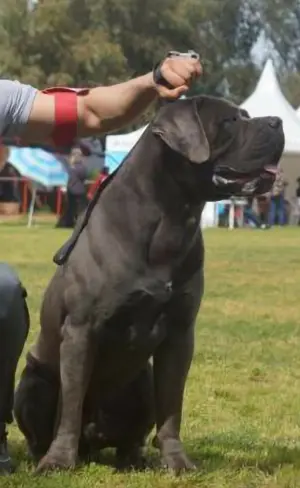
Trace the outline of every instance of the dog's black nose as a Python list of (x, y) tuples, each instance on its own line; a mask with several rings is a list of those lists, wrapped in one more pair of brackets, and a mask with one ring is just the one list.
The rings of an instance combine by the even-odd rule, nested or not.
[(278, 129), (282, 124), (282, 120), (278, 117), (269, 117), (268, 123), (270, 127), (274, 129)]

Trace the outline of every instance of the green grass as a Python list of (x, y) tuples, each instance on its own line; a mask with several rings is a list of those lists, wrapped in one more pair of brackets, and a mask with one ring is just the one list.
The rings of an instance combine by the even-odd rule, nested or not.
[[(0, 488), (41, 488), (69, 486), (73, 488), (93, 487), (140, 488), (207, 487), (211, 488), (300, 487), (300, 229), (292, 228), (266, 231), (246, 230), (205, 230), (206, 252), (206, 291), (197, 325), (197, 343), (196, 352), (186, 391), (182, 437), (187, 450), (198, 466), (197, 473), (177, 479), (165, 473), (150, 471), (144, 474), (115, 475), (112, 467), (91, 465), (79, 469), (73, 473), (56, 474), (45, 477), (33, 476), (32, 467), (27, 462), (24, 440), (14, 425), (10, 430), (12, 449), (19, 464), (18, 474), (0, 480)], [(41, 295), (54, 268), (51, 260), (53, 253), (66, 238), (69, 232), (54, 229), (48, 224), (29, 230), (23, 226), (2, 224), (0, 228), (2, 259), (14, 264), (28, 289), (32, 321), (32, 327), (26, 350), (34, 339), (38, 326), (38, 318)], [(24, 364), (24, 354), (19, 365), (18, 375)]]

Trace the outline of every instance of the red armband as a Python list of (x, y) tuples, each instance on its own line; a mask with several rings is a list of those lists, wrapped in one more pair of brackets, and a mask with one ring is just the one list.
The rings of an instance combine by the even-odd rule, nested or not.
[(90, 89), (78, 89), (66, 87), (54, 87), (43, 90), (42, 93), (48, 94), (54, 96), (55, 112), (54, 128), (51, 137), (56, 148), (64, 147), (68, 147), (72, 146), (77, 136), (78, 111), (77, 108), (77, 97), (88, 93)]

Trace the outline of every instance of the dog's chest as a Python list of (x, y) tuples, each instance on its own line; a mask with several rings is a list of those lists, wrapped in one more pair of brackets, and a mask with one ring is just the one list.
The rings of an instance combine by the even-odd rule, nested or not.
[(170, 264), (171, 266), (177, 262), (183, 260), (191, 246), (199, 228), (199, 210), (194, 211), (189, 205), (185, 205), (178, 214), (168, 215), (162, 215), (157, 227), (153, 235), (149, 248), (148, 260), (150, 265), (159, 266)]
[(165, 337), (167, 332), (164, 317), (164, 312), (172, 297), (173, 290), (171, 281), (154, 280), (149, 282), (143, 281), (144, 286), (137, 286), (126, 294), (120, 303), (116, 307), (112, 315), (97, 332), (99, 340), (99, 347), (106, 351), (110, 350), (121, 354), (125, 353), (140, 354), (148, 356), (152, 354), (155, 349), (162, 341)]

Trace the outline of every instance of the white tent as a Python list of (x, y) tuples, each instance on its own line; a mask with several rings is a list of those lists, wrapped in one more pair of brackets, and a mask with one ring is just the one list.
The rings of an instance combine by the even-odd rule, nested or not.
[(139, 139), (145, 130), (147, 126), (145, 126), (137, 130), (127, 134), (113, 135), (109, 135), (106, 137), (105, 156), (105, 164), (109, 167), (110, 171), (112, 171), (117, 168), (129, 152)]
[(281, 118), (283, 122), (283, 126), (285, 137), (285, 145), (284, 152), (281, 163), (286, 178), (289, 184), (287, 189), (288, 197), (294, 197), (295, 191), (296, 178), (300, 175), (300, 120), (295, 111), (284, 96), (279, 85), (273, 63), (270, 58), (266, 63), (260, 78), (254, 91), (244, 102), (241, 107), (247, 110), (252, 117), (267, 116), (277, 116)]
[(292, 106), (289, 103), (284, 96), (279, 85), (274, 68), (273, 62), (269, 59), (266, 64), (254, 92), (245, 101), (241, 106), (247, 110), (252, 117), (269, 115), (280, 117), (283, 121), (283, 125), (285, 136), (285, 153), (300, 153), (300, 121)]

